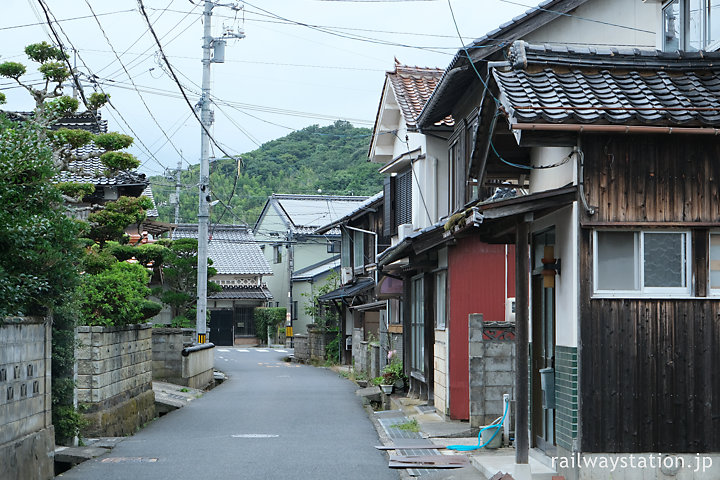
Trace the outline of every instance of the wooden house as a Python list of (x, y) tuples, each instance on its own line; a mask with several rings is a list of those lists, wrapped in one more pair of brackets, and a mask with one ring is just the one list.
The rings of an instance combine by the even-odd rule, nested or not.
[[(714, 370), (720, 358), (720, 304), (717, 299), (720, 219), (718, 173), (720, 118), (720, 53), (660, 52), (634, 49), (534, 46), (516, 41), (507, 53), (509, 62), (491, 67), (479, 113), (481, 120), (474, 147), (478, 153), (470, 169), (484, 188), (501, 180), (526, 188), (527, 194), (509, 199), (480, 199), (447, 224), (451, 232), (475, 235), (490, 243), (514, 243), (517, 253), (517, 323), (519, 352), (529, 345), (529, 358), (518, 361), (517, 416), (519, 430), (529, 409), (528, 432), (516, 435), (517, 449), (530, 447), (549, 458), (566, 478), (606, 478), (602, 465), (581, 463), (629, 453), (644, 459), (647, 468), (638, 475), (673, 474), (672, 465), (691, 465), (703, 454), (717, 462), (720, 449), (720, 418), (716, 399), (720, 393), (720, 378)], [(649, 467), (651, 458), (662, 453), (673, 456), (666, 464)], [(717, 466), (692, 478), (718, 478)]]

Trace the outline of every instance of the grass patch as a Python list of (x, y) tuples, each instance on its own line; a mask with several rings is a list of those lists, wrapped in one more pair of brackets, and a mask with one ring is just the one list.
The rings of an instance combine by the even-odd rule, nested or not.
[(396, 428), (402, 430), (414, 432), (419, 432), (419, 425), (416, 419), (413, 419), (406, 422), (398, 424), (392, 426)]

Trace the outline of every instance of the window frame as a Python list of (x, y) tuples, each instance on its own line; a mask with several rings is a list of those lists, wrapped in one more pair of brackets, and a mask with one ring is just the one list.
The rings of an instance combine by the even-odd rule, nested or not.
[(282, 245), (280, 244), (276, 244), (274, 245), (273, 246), (273, 263), (276, 264), (281, 264), (283, 255), (282, 254)]
[[(712, 251), (712, 240), (713, 236), (720, 237), (720, 230), (711, 230), (708, 232), (707, 245), (707, 267), (708, 271), (707, 286), (707, 292), (709, 297), (720, 297), (720, 288), (712, 288), (712, 264), (713, 260)], [(720, 262), (720, 257), (715, 260)]]
[(364, 233), (353, 229), (353, 240), (352, 265), (354, 269), (359, 269), (365, 267), (365, 248)]
[[(648, 229), (595, 229), (592, 236), (593, 243), (592, 248), (593, 281), (592, 298), (626, 298), (681, 297), (687, 298), (693, 296), (693, 285), (692, 232), (688, 230), (672, 230), (664, 229), (660, 230)], [(684, 238), (683, 244), (684, 252), (684, 287), (648, 287), (644, 286), (645, 274), (644, 261), (645, 234), (663, 234), (661, 233), (676, 234), (682, 234)], [(607, 232), (620, 233), (634, 233), (634, 270), (638, 284), (637, 289), (627, 290), (605, 290), (598, 289), (599, 279), (599, 272), (598, 251), (599, 247), (598, 234)]]
[(435, 294), (435, 330), (445, 330), (447, 325), (447, 318), (449, 309), (448, 294), (448, 270), (444, 268), (434, 272)]
[[(710, 37), (713, 35), (710, 19), (713, 15), (711, 0), (697, 0), (702, 3), (700, 10), (701, 20), (700, 24), (702, 30), (699, 41), (700, 47), (696, 49), (689, 47), (692, 40), (689, 35), (691, 17), (689, 0), (671, 0), (664, 3), (661, 9), (661, 16), (662, 22), (661, 31), (661, 35), (663, 35), (661, 49), (666, 52), (669, 51), (666, 43), (668, 38), (665, 34), (667, 29), (666, 16), (666, 12), (673, 7), (674, 3), (678, 5), (677, 31), (678, 37), (678, 50), (687, 51), (697, 51), (702, 50), (708, 52), (717, 51), (720, 47), (720, 31), (716, 32), (717, 39), (713, 41)], [(713, 13), (720, 15), (720, 9)]]

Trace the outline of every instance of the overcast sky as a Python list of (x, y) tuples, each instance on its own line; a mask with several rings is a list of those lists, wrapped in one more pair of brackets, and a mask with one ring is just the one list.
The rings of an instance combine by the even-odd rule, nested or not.
[[(372, 127), (386, 71), (392, 69), (395, 57), (403, 64), (445, 68), (461, 44), (447, 0), (254, 0), (215, 6), (212, 24), (214, 37), (226, 31), (243, 31), (247, 38), (228, 41), (224, 64), (212, 64), (212, 94), (216, 100), (213, 135), (231, 155), (251, 151), (263, 143), (312, 124), (327, 125), (337, 119), (346, 119), (357, 126)], [(158, 57), (158, 49), (135, 0), (44, 0), (52, 19), (59, 20), (58, 32), (66, 49), (77, 49), (76, 66), (81, 73), (97, 76), (100, 88), (111, 95), (114, 108), (104, 107), (101, 115), (109, 121), (110, 129), (136, 136), (136, 144), (131, 150), (142, 162), (141, 172), (159, 174), (166, 167), (175, 168), (182, 152), (184, 167), (200, 162), (200, 127)], [(196, 104), (202, 76), (202, 0), (144, 0), (145, 8), (162, 45), (192, 104)], [(54, 42), (39, 0), (3, 0), (3, 14), (0, 20), (0, 60), (25, 62), (24, 45), (45, 40)], [(536, 4), (535, 0), (450, 0), (464, 43), (483, 35)], [(2, 78), (0, 88), (8, 97), (7, 110), (26, 110), (32, 107), (28, 94)], [(38, 81), (38, 73), (29, 73), (27, 79)], [(234, 4), (245, 7), (240, 11), (228, 7)], [(87, 94), (94, 90), (86, 79)]]

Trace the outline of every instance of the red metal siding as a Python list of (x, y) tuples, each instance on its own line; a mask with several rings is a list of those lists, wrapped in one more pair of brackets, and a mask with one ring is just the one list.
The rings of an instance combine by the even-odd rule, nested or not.
[(464, 420), (469, 419), (469, 372), (468, 337), (468, 315), (472, 313), (483, 313), (485, 321), (505, 321), (505, 301), (507, 284), (507, 297), (515, 297), (514, 245), (486, 245), (473, 237), (458, 240), (458, 244), (450, 249), (448, 258), (449, 292), (449, 380), (450, 418)]

